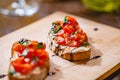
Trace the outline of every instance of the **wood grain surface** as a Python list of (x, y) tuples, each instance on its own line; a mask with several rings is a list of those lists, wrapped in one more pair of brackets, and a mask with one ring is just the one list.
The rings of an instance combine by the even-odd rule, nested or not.
[[(55, 13), (50, 15), (36, 22), (18, 30), (11, 33), (0, 38), (0, 74), (7, 74), (9, 64), (9, 60), (11, 52), (11, 47), (14, 42), (19, 40), (21, 38), (26, 38), (28, 39), (42, 41), (47, 43), (48, 31), (49, 31), (51, 27), (51, 23), (56, 20), (63, 20), (64, 17), (68, 15), (70, 15), (76, 18), (79, 23), (81, 28), (87, 33), (89, 40), (92, 46), (91, 58), (95, 56), (102, 56), (99, 58), (85, 61), (75, 62), (70, 62), (61, 58), (57, 56), (53, 56), (53, 54), (49, 49), (47, 46), (47, 50), (49, 53), (51, 64), (51, 68), (50, 72), (54, 72), (56, 73), (52, 76), (48, 76), (46, 80), (94, 80), (96, 79), (101, 80), (107, 77), (114, 72), (120, 68), (120, 30), (109, 26), (98, 23), (79, 17), (67, 13), (61, 12), (57, 12)], [(7, 77), (4, 78), (0, 80), (7, 80)], [(97, 28), (97, 30), (96, 31), (93, 29)]]

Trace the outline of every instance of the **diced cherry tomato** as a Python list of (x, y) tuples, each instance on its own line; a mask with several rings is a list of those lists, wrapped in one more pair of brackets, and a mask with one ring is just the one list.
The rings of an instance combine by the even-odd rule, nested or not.
[(70, 34), (68, 33), (64, 33), (66, 34), (63, 34), (64, 40), (65, 38), (70, 39)]
[(78, 24), (78, 23), (75, 18), (74, 18), (70, 16), (66, 16), (65, 18), (67, 19), (67, 23), (73, 26), (77, 26)]
[(79, 40), (81, 36), (81, 34), (74, 34), (76, 35), (71, 35), (70, 39), (74, 40), (79, 41)]
[(18, 51), (16, 52), (22, 53), (25, 48), (24, 46), (19, 43), (17, 43), (13, 45), (13, 51)]
[(55, 42), (60, 45), (65, 45), (65, 39), (62, 37), (58, 36), (56, 37), (55, 38)]
[(79, 34), (83, 34), (83, 30), (82, 29), (78, 29), (76, 32)]
[(71, 31), (72, 29), (72, 32), (75, 32), (77, 30), (76, 26), (68, 25), (70, 26), (68, 26)]
[(37, 45), (38, 45), (38, 41), (31, 41), (31, 44), (27, 46), (29, 47), (27, 48), (32, 48), (36, 49)]
[(38, 62), (39, 66), (42, 66), (46, 63), (41, 59), (40, 58)]
[(69, 28), (68, 26), (64, 26), (63, 31), (64, 29), (65, 34), (66, 32), (70, 34), (74, 32), (74, 31)]
[(79, 29), (79, 26), (66, 25), (65, 27), (64, 25), (64, 29), (63, 27), (64, 32), (70, 33), (70, 34), (75, 32), (75, 31)]
[(40, 59), (47, 60), (48, 58), (48, 53), (44, 50), (37, 50), (36, 56)]
[(32, 70), (32, 66), (28, 63), (23, 63), (24, 58), (19, 58), (17, 59), (13, 61), (12, 60), (12, 64), (16, 72), (19, 72), (23, 74), (27, 74), (28, 72)]
[(28, 48), (28, 52), (26, 56), (24, 57), (29, 58), (33, 58), (31, 57), (35, 56), (36, 50), (33, 48)]
[(74, 18), (70, 16), (66, 16), (65, 18), (69, 21), (74, 22), (76, 21), (75, 18)]
[(79, 47), (80, 46), (80, 42), (78, 41), (73, 40), (69, 40), (67, 44), (68, 46), (73, 47)]
[(86, 33), (84, 33), (81, 35), (80, 42), (82, 43), (88, 40)]

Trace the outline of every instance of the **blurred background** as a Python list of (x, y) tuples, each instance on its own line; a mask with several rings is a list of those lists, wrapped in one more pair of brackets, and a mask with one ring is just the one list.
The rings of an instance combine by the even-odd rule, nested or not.
[[(2, 13), (0, 13), (0, 37), (11, 32), (27, 25), (44, 17), (54, 12), (58, 11), (62, 11), (70, 13), (78, 16), (92, 20), (98, 22), (112, 26), (118, 28), (120, 28), (120, 8), (118, 8), (118, 4), (120, 4), (120, 0), (34, 0), (32, 1), (37, 1), (39, 8), (37, 12), (30, 16), (19, 16), (9, 15), (5, 15)], [(3, 7), (4, 8), (10, 4), (18, 0), (0, 0), (0, 11)], [(106, 9), (103, 9), (106, 7), (102, 7), (107, 5)], [(32, 0), (24, 0), (27, 1), (28, 2)], [(97, 8), (96, 6), (97, 4)], [(116, 6), (117, 4), (117, 8)], [(2, 10), (1, 12), (3, 12)]]
[[(54, 12), (58, 11), (62, 11), (76, 15), (80, 17), (86, 18), (90, 20), (91, 20), (108, 25), (112, 26), (116, 28), (120, 29), (120, 0), (0, 0), (0, 37), (1, 37), (11, 32), (23, 27), (40, 19)], [(9, 12), (8, 10), (13, 10), (18, 7), (20, 8), (18, 10), (17, 8), (17, 12), (14, 16), (13, 12)], [(120, 78), (118, 79), (118, 77), (111, 77), (114, 79), (112, 80), (120, 80)], [(24, 15), (25, 10), (28, 10), (28, 12), (26, 11), (26, 14), (25, 13)], [(27, 8), (23, 9), (21, 9), (25, 7)], [(32, 14), (27, 14), (28, 13), (30, 13)], [(34, 8), (33, 9), (33, 10), (30, 9)], [(27, 3), (27, 7), (26, 5)], [(29, 5), (31, 6), (28, 6)]]

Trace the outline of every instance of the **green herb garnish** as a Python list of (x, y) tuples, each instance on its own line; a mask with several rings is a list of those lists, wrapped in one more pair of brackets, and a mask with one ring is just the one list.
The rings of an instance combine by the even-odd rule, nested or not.
[(54, 32), (54, 33), (58, 33), (62, 28), (61, 26), (56, 26)]
[(10, 75), (12, 75), (16, 73), (14, 70), (10, 70), (9, 74), (10, 72)]
[(33, 56), (33, 60), (36, 62), (38, 60), (36, 56)]
[(64, 19), (64, 23), (67, 23), (69, 21), (65, 18), (67, 18), (67, 15)]
[(44, 47), (42, 46), (44, 46), (42, 42), (38, 43), (37, 48), (39, 49)]

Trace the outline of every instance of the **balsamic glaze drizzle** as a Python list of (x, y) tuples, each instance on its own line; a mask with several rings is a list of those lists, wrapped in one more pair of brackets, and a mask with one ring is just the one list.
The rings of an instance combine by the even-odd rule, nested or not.
[(2, 74), (1, 73), (0, 78), (3, 78), (7, 76), (6, 74)]
[(89, 59), (89, 60), (96, 59), (102, 56), (97, 55), (99, 56), (94, 56), (94, 57)]

